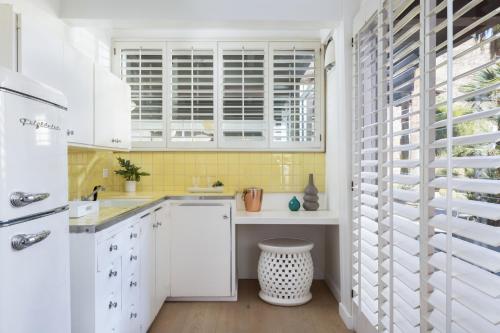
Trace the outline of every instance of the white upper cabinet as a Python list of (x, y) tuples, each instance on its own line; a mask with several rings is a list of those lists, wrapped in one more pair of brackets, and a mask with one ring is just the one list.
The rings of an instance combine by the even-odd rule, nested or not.
[(128, 149), (130, 145), (130, 91), (126, 83), (125, 83), (106, 69), (98, 65), (94, 65), (94, 115), (95, 119), (94, 126), (94, 144), (97, 146), (120, 149)]
[(22, 74), (62, 91), (64, 87), (63, 60), (63, 54), (65, 35), (65, 25), (61, 20), (42, 11), (37, 10), (28, 5), (22, 13), (20, 18), (19, 51), (18, 58), (19, 70)]
[(68, 111), (66, 117), (66, 129), (69, 143), (87, 145), (92, 145), (94, 142), (94, 104), (94, 82), (93, 61), (70, 46), (65, 45), (64, 50), (64, 80), (65, 82), (63, 92), (67, 98), (68, 102)]

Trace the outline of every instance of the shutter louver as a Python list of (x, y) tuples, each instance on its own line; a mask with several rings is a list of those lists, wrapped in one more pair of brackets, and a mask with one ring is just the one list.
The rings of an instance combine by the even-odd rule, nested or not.
[[(355, 249), (353, 263), (354, 278), (353, 285), (353, 301), (374, 327), (378, 323), (379, 301), (378, 291), (379, 287), (378, 237), (379, 223), (379, 204), (380, 200), (378, 182), (379, 177), (377, 156), (379, 151), (378, 142), (378, 124), (379, 120), (377, 111), (377, 23), (373, 19), (363, 29), (356, 38), (356, 51), (354, 57), (356, 75), (355, 86), (356, 91), (354, 103), (355, 109), (353, 122), (354, 126), (354, 136), (353, 140), (355, 148), (353, 156), (353, 164), (358, 166), (354, 169), (353, 204), (353, 245)], [(311, 138), (296, 136), (298, 140), (312, 140), (313, 132)], [(275, 59), (282, 59), (281, 53), (277, 53)], [(289, 53), (288, 58), (292, 58), (294, 53)], [(312, 118), (311, 128), (314, 128), (314, 123)], [(277, 109), (275, 104), (275, 122)], [(301, 82), (301, 78), (297, 82)]]
[(277, 147), (298, 146), (319, 146), (319, 141), (321, 108), (318, 90), (321, 70), (319, 63), (319, 49), (317, 45), (296, 44), (296, 45), (273, 43), (271, 47), (272, 75), (272, 131), (271, 146)]
[(221, 64), (220, 84), (222, 97), (219, 98), (221, 105), (220, 134), (221, 145), (227, 147), (241, 147), (245, 142), (250, 143), (255, 147), (266, 146), (267, 142), (268, 125), (266, 108), (267, 104), (267, 84), (266, 80), (267, 74), (267, 45), (259, 43), (251, 44), (243, 44), (221, 43), (219, 47), (220, 60)]
[(168, 43), (169, 74), (169, 96), (168, 100), (169, 106), (169, 145), (174, 146), (216, 147), (216, 125), (215, 112), (216, 90), (214, 71), (215, 67), (215, 45), (195, 45)]
[(500, 35), (500, 8), (497, 0), (478, 1), (445, 1), (427, 9), (426, 21), (431, 30), (425, 32), (429, 45), (426, 55), (430, 77), (426, 100), (426, 114), (428, 133), (427, 155), (430, 162), (426, 171), (428, 192), (432, 194), (428, 201), (429, 211), (428, 229), (435, 234), (430, 236), (429, 243), (432, 250), (427, 260), (433, 269), (426, 281), (431, 292), (426, 299), (430, 306), (429, 323), (435, 330), (442, 332), (500, 332), (500, 326), (500, 202), (500, 124), (499, 119), (500, 65), (500, 47), (497, 40)]
[(129, 47), (124, 46), (120, 51), (120, 75), (121, 79), (128, 83), (131, 89), (131, 96), (133, 108), (131, 113), (132, 125), (132, 147), (165, 146), (165, 124), (163, 98), (164, 68), (164, 51), (162, 47), (158, 45), (152, 45), (141, 47)]

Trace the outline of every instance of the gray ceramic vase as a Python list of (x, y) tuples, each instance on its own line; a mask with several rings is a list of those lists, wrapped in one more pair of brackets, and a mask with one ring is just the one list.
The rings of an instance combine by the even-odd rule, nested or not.
[(313, 174), (309, 174), (309, 180), (308, 184), (305, 188), (304, 191), (304, 199), (303, 208), (308, 211), (314, 211), (318, 210), (319, 206), (318, 200), (319, 202), (318, 190), (314, 184)]

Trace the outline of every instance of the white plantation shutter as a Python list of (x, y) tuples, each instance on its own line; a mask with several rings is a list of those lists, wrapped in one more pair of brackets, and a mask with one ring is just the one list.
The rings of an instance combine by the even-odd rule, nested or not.
[(164, 59), (165, 61), (163, 43), (120, 43), (116, 45), (115, 51), (119, 56), (115, 58), (115, 68), (121, 79), (128, 83), (131, 89), (131, 96), (133, 108), (131, 113), (132, 123), (132, 147), (165, 147), (164, 77), (165, 73)]
[[(378, 299), (378, 316), (369, 320), (381, 332), (500, 332), (500, 42), (500, 7), (497, 0), (437, 1), (391, 0), (383, 2), (379, 11), (378, 50), (384, 52), (378, 74), (384, 79), (378, 83), (378, 123), (383, 125), (375, 135), (364, 137), (362, 130), (371, 124), (363, 124), (357, 114), (354, 122), (355, 140), (355, 171), (358, 175), (354, 180), (354, 223), (355, 235), (354, 254), (355, 260), (366, 257), (358, 252), (365, 245), (370, 258), (378, 258), (378, 266), (368, 265), (370, 269), (378, 268), (377, 282), (372, 270), (353, 267), (355, 291), (362, 292), (353, 299), (357, 305), (361, 299), (361, 311), (370, 319), (365, 308), (375, 310), (374, 298)], [(362, 201), (378, 205), (378, 227), (359, 218), (376, 217), (376, 211), (362, 207)], [(363, 85), (361, 71), (354, 92), (355, 96), (366, 96), (367, 90)], [(364, 159), (362, 154), (376, 153), (374, 147), (363, 147), (362, 143), (375, 139), (379, 155)], [(363, 280), (379, 285), (377, 292), (363, 292)], [(363, 110), (363, 101), (357, 101), (357, 113)], [(379, 201), (365, 195), (378, 193)], [(363, 233), (363, 226), (378, 233)], [(377, 172), (361, 169), (377, 166)], [(359, 42), (364, 31), (363, 27), (358, 36)], [(386, 102), (386, 112), (379, 112)], [(354, 69), (363, 68), (360, 62)]]
[(436, 331), (479, 332), (500, 332), (500, 132), (499, 128), (500, 56), (500, 46), (498, 42), (500, 18), (498, 1), (472, 1), (466, 2), (444, 1), (439, 5), (427, 8), (426, 23), (432, 28), (425, 32), (428, 43), (426, 58), (430, 76), (434, 78), (427, 87), (426, 112), (428, 133), (427, 154), (429, 160), (426, 181), (430, 195), (428, 199), (429, 211), (428, 226), (432, 234), (429, 240), (431, 248), (428, 261), (433, 270), (427, 281), (430, 292), (427, 299), (430, 306), (429, 321)]
[(272, 104), (272, 128), (271, 147), (318, 147), (321, 143), (321, 114), (320, 83), (322, 70), (320, 62), (320, 51), (318, 43), (270, 43), (272, 90), (271, 94)]
[(185, 147), (189, 146), (202, 147), (216, 147), (217, 120), (216, 115), (216, 84), (215, 80), (216, 58), (216, 43), (210, 43), (168, 43), (168, 81), (169, 85), (168, 102), (168, 112), (169, 116), (168, 127), (168, 138), (169, 146)]
[(376, 326), (378, 321), (379, 279), (379, 256), (378, 243), (380, 191), (378, 185), (379, 171), (379, 165), (377, 161), (379, 153), (379, 124), (377, 88), (377, 63), (377, 20), (373, 19), (363, 28), (357, 36), (355, 44), (354, 67), (355, 71), (354, 130), (354, 148), (353, 160), (355, 177), (353, 183), (353, 247), (354, 251), (353, 264), (353, 301), (372, 325)]
[(233, 148), (257, 147), (265, 147), (268, 143), (267, 95), (267, 43), (227, 43), (219, 43), (219, 76), (220, 80), (219, 113), (219, 146)]

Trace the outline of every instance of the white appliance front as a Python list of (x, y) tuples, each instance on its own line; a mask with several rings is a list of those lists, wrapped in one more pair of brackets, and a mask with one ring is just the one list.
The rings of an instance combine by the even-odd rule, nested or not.
[[(70, 318), (69, 251), (68, 210), (9, 226), (0, 227), (0, 333), (67, 333), (71, 331)], [(32, 245), (20, 250), (14, 249), (12, 243), (16, 238), (25, 236), (34, 240)]]
[(0, 74), (0, 223), (15, 220), (23, 217), (50, 211), (56, 208), (67, 205), (67, 151), (66, 134), (63, 129), (63, 119), (65, 111), (63, 107), (24, 92), (10, 89), (10, 85), (20, 90), (25, 86), (34, 90), (44, 97), (51, 96), (50, 92), (58, 96), (55, 92), (41, 85), (37, 88), (36, 83), (17, 74), (12, 74), (8, 80), (3, 80)]

